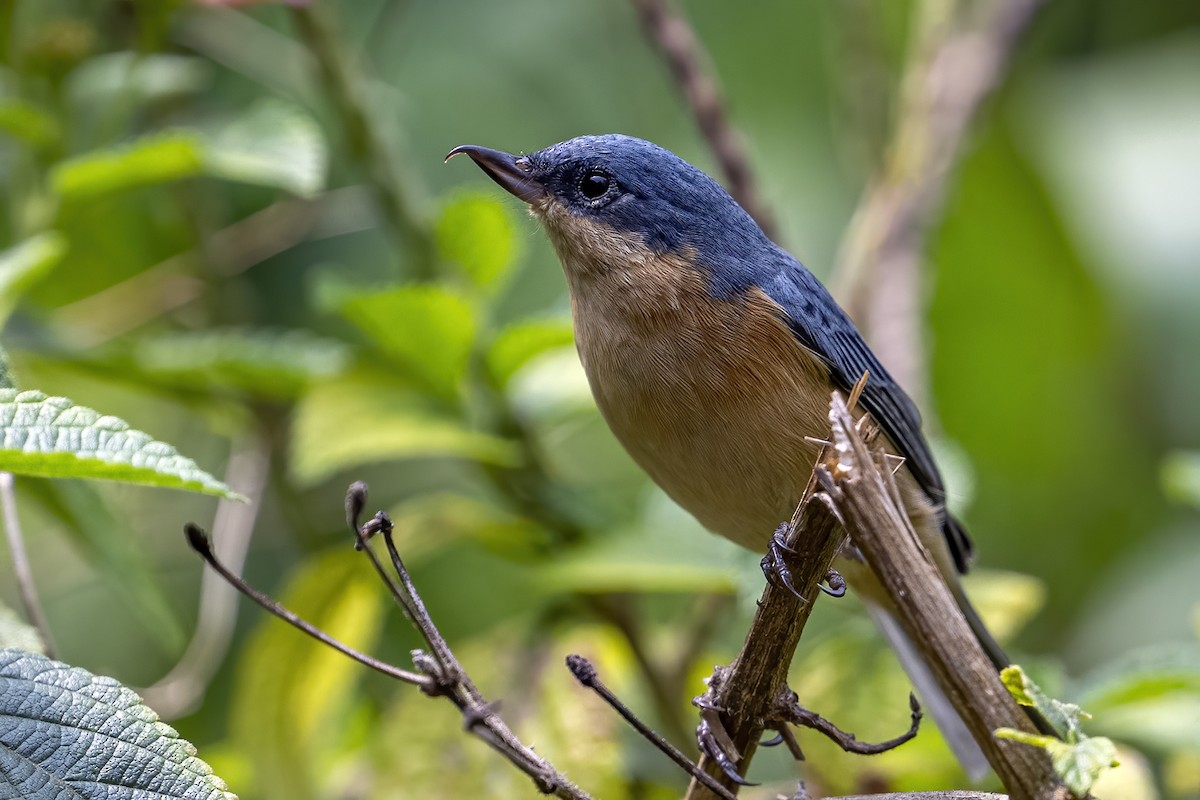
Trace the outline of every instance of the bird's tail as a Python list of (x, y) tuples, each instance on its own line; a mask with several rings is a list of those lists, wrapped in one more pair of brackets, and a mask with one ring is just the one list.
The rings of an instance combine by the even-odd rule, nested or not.
[[(930, 715), (954, 754), (972, 780), (978, 780), (986, 775), (991, 766), (970, 731), (942, 689), (920, 651), (889, 608), (864, 596), (864, 601), (871, 618), (891, 646), (918, 693), (922, 706)], [(983, 627), (977, 615), (972, 608), (967, 615), (968, 621), (977, 634), (982, 631), (981, 642), (995, 662), (997, 653), (1003, 659), (1003, 653)], [(971, 608), (968, 603), (963, 610)]]

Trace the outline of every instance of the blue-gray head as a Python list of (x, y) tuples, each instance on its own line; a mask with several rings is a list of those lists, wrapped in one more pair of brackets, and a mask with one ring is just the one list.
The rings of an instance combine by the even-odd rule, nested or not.
[(710, 273), (712, 283), (726, 289), (742, 282), (745, 267), (753, 264), (763, 248), (774, 248), (755, 222), (715, 180), (666, 149), (634, 137), (613, 134), (577, 137), (523, 157), (472, 145), (456, 147), (450, 154), (467, 153), (496, 183), (529, 204), (534, 214), (543, 222), (561, 256), (567, 249), (601, 267), (608, 261), (629, 256), (619, 244), (644, 247), (655, 253), (685, 253)]

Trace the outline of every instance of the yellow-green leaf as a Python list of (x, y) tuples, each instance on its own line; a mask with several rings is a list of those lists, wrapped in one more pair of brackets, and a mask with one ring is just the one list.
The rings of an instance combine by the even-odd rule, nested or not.
[(385, 353), (391, 356), (407, 369), (408, 373), (444, 397), (454, 396), (466, 370), (474, 339), (476, 326), (473, 307), (465, 298), (443, 287), (432, 285), (410, 285), (357, 296), (347, 300), (341, 309), (344, 316), (358, 327)]
[(504, 329), (494, 340), (487, 353), (487, 364), (494, 377), (501, 385), (505, 385), (518, 371), (536, 357), (552, 350), (570, 346), (574, 340), (570, 321), (546, 319), (521, 322)]
[(56, 231), (47, 231), (36, 235), (0, 253), (0, 327), (7, 320), (21, 295), (29, 288), (47, 275), (61, 260), (67, 251), (66, 237)]
[(122, 190), (192, 177), (202, 174), (204, 166), (204, 142), (196, 131), (177, 130), (148, 135), (123, 145), (84, 154), (62, 162), (53, 169), (50, 176), (51, 188), (65, 199), (82, 199)]
[(475, 284), (484, 290), (492, 290), (501, 284), (510, 271), (518, 255), (518, 240), (510, 209), (495, 196), (471, 193), (455, 197), (445, 205), (436, 225), (436, 241), (441, 257), (458, 265)]
[(314, 386), (300, 401), (295, 414), (290, 468), (297, 481), (306, 484), (316, 483), (338, 471), (364, 464), (390, 460), (430, 457), (463, 458), (493, 464), (515, 464), (520, 453), (513, 443), (488, 434), (467, 429), (460, 420), (429, 410), (413, 392), (399, 388), (384, 375), (360, 370)]

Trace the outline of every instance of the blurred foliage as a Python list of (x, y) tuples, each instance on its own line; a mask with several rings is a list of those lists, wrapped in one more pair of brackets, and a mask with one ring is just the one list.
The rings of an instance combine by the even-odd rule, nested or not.
[[(446, 151), (466, 142), (525, 152), (580, 133), (618, 131), (649, 137), (712, 172), (715, 165), (627, 3), (363, 1), (339, 4), (22, 0), (0, 5), (0, 321), (20, 387), (106, 411), (214, 469), (252, 441), (266, 447), (265, 490), (244, 574), (344, 637), (400, 663), (417, 640), (348, 545), (341, 495), (351, 479), (371, 482), (372, 504), (395, 515), (398, 541), (436, 621), (516, 730), (598, 797), (677, 797), (684, 780), (576, 686), (559, 664), (569, 650), (593, 656), (605, 680), (665, 731), (687, 730), (702, 676), (737, 652), (762, 581), (754, 555), (709, 535), (651, 486), (614, 441), (596, 411), (572, 349), (566, 288), (550, 247), (514, 203), (465, 162), (441, 166)], [(1036, 22), (1006, 84), (982, 114), (929, 245), (929, 409), (956, 506), (975, 536), (982, 568), (967, 586), (1001, 639), (1051, 695), (1079, 702), (1097, 715), (1089, 728), (1116, 741), (1122, 766), (1103, 777), (1104, 798), (1195, 798), (1200, 790), (1200, 507), (1195, 453), (1200, 451), (1200, 239), (1194, 213), (1200, 206), (1200, 8), (1188, 1), (1056, 0)], [(452, 711), (340, 660), (254, 610), (225, 621), (233, 638), (202, 698), (173, 722), (242, 797), (528, 796), (528, 782), (461, 731)], [(681, 3), (709, 52), (786, 246), (826, 278), (841, 235), (886, 141), (916, 0), (738, 4), (691, 0)], [(176, 533), (187, 518), (206, 523), (215, 501), (114, 485), (20, 479), (17, 497), (44, 603), (65, 661), (136, 684), (151, 685), (182, 655), (196, 612), (200, 567)], [(864, 739), (892, 737), (906, 726), (908, 682), (853, 601), (819, 603), (792, 676), (803, 702)], [(811, 790), (961, 787), (967, 781), (930, 725), (913, 744), (874, 759), (851, 758), (802, 733)], [(780, 748), (755, 760), (756, 798), (793, 788), (797, 769)], [(18, 607), (5, 560), (0, 602)]]

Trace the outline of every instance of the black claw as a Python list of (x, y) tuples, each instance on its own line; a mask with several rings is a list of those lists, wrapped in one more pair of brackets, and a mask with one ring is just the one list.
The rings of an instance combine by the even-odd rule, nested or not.
[(784, 738), (782, 734), (777, 733), (775, 736), (769, 739), (760, 741), (758, 746), (766, 748), (778, 746), (784, 742)]
[(713, 732), (708, 721), (702, 718), (696, 730), (696, 738), (700, 750), (715, 761), (729, 780), (740, 786), (757, 786), (757, 784), (746, 780), (738, 771), (734, 762), (718, 743), (717, 737)]
[(767, 553), (760, 562), (761, 569), (769, 583), (777, 588), (785, 589), (791, 594), (802, 601), (807, 601), (793, 585), (791, 572), (786, 563), (786, 555), (795, 554), (794, 550), (787, 545), (785, 539), (788, 532), (788, 525), (784, 524), (777, 528), (770, 541)]
[(838, 598), (843, 597), (846, 593), (846, 582), (843, 576), (834, 569), (830, 568), (825, 577), (825, 583), (818, 584), (818, 588), (830, 597)]

